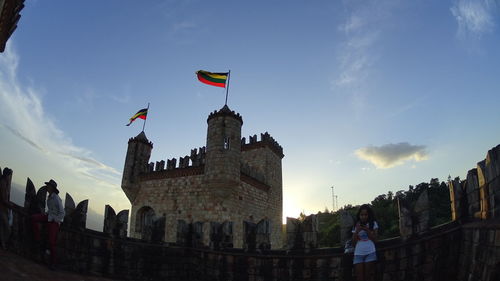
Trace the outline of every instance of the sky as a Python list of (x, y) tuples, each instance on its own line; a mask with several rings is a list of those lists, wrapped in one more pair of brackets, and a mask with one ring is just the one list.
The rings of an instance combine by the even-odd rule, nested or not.
[(269, 132), (284, 148), (283, 175), (284, 217), (332, 209), (332, 185), (339, 205), (367, 203), (380, 194), (402, 190), (433, 178), (464, 177), (490, 149), (500, 143), (500, 79), (500, 1), (496, 0), (400, 0), (302, 1), (298, 0), (244, 1), (153, 0), (139, 2), (126, 0), (52, 1), (27, 0), (17, 28), (0, 57), (0, 166), (12, 168), (14, 186), (25, 187), (28, 176), (38, 188), (51, 178), (57, 181), (63, 196), (68, 191), (76, 202), (89, 198), (90, 213), (103, 214), (105, 204), (110, 204), (117, 212), (131, 207), (120, 186), (128, 140), (142, 131), (142, 119), (125, 126), (134, 113), (150, 104), (145, 133), (154, 144), (150, 162), (188, 155), (191, 149), (205, 145), (208, 114), (224, 106), (225, 90), (200, 83), (194, 73), (200, 69), (216, 72), (231, 71), (228, 106), (243, 116), (242, 136)]

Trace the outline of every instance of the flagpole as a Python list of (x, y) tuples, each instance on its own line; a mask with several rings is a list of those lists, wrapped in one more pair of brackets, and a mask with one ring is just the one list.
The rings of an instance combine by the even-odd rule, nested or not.
[[(147, 118), (147, 114), (146, 117), (144, 120), (143, 127), (142, 131), (144, 132), (144, 130)], [(150, 104), (148, 101), (147, 113), (149, 110), (149, 108)]]
[(226, 88), (226, 92), (225, 105), (227, 105), (228, 92), (230, 79), (230, 71), (229, 69), (228, 75), (228, 79)]

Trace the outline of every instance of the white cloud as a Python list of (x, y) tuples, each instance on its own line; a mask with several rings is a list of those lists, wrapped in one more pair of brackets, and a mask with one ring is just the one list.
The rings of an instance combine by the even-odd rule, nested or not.
[[(98, 202), (98, 204), (123, 201), (124, 196), (120, 194), (120, 188), (121, 172), (97, 160), (92, 156), (92, 152), (87, 149), (76, 146), (66, 134), (56, 126), (52, 118), (43, 107), (43, 103), (36, 89), (27, 87), (19, 83), (17, 77), (17, 69), (20, 57), (12, 50), (11, 44), (7, 44), (6, 51), (0, 55), (0, 135), (9, 134), (2, 138), (3, 151), (2, 156), (2, 164), (8, 166), (14, 166), (14, 162), (19, 162), (18, 169), (15, 173), (20, 173), (19, 167), (26, 167), (27, 176), (43, 179), (56, 178), (59, 183), (63, 182), (63, 190), (69, 192), (75, 197), (80, 197), (86, 194), (93, 194), (96, 198), (88, 198)], [(109, 202), (99, 201), (100, 200), (109, 200)], [(119, 207), (124, 208), (121, 202)], [(8, 138), (9, 142), (5, 142)]]
[(367, 161), (372, 163), (378, 168), (384, 169), (393, 167), (402, 164), (407, 161), (411, 160), (420, 161), (426, 160), (428, 156), (427, 152), (425, 151), (426, 147), (422, 145), (411, 145), (406, 142), (395, 144), (389, 144), (383, 145), (379, 147), (375, 146), (370, 146), (358, 149), (354, 152), (359, 158)]
[(186, 21), (181, 21), (183, 22), (174, 23), (172, 27), (172, 30), (174, 33), (196, 28), (197, 26), (194, 22)]
[(365, 23), (365, 22), (361, 16), (355, 14), (351, 14), (348, 20), (344, 23), (339, 26), (339, 29), (347, 34), (351, 32), (355, 31), (361, 28)]
[(457, 35), (461, 38), (465, 38), (471, 36), (480, 36), (485, 33), (493, 31), (495, 26), (494, 15), (498, 7), (497, 1), (489, 0), (455, 0), (451, 8), (450, 9), (458, 24), (458, 28)]
[(112, 95), (111, 98), (115, 101), (119, 103), (123, 103), (125, 104), (131, 101), (131, 96), (128, 94), (127, 94), (120, 95)]
[(345, 21), (338, 26), (337, 30), (344, 34), (345, 40), (341, 42), (337, 53), (338, 67), (338, 72), (333, 78), (331, 82), (332, 88), (335, 92), (348, 94), (351, 98), (351, 102), (355, 113), (363, 112), (366, 104), (365, 100), (370, 93), (370, 89), (365, 86), (370, 77), (376, 70), (374, 66), (379, 59), (381, 52), (379, 51), (382, 43), (381, 39), (391, 26), (390, 23), (392, 19), (394, 9), (400, 5), (400, 0), (366, 0), (364, 1), (344, 1), (343, 3), (348, 15)]
[(115, 175), (121, 175), (118, 171), (92, 158), (90, 151), (73, 145), (70, 139), (59, 129), (55, 125), (52, 119), (46, 114), (41, 101), (34, 89), (24, 89), (18, 83), (16, 75), (19, 58), (8, 45), (6, 52), (0, 58), (0, 118), (3, 127), (22, 140), (41, 152), (54, 157), (61, 157), (72, 160), (72, 164), (77, 168), (85, 171), (94, 172), (97, 170)]

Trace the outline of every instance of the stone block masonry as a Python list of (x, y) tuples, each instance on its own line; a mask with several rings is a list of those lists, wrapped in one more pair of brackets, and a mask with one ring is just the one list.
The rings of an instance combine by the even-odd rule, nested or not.
[(152, 226), (160, 217), (165, 219), (164, 241), (176, 242), (180, 220), (189, 223), (197, 223), (203, 234), (202, 240), (205, 246), (210, 245), (211, 223), (232, 222), (232, 246), (239, 248), (243, 247), (245, 236), (243, 228), (244, 221), (256, 223), (264, 219), (270, 226), (270, 241), (272, 249), (283, 247), (281, 226), (282, 218), (282, 171), (281, 160), (284, 156), (282, 147), (266, 132), (260, 136), (260, 141), (254, 135), (247, 144), (245, 138), (241, 138), (242, 117), (224, 105), (222, 109), (209, 113), (206, 146), (191, 150), (190, 156), (158, 161), (149, 163), (149, 157), (153, 146), (143, 132), (129, 141), (122, 182), (122, 188), (132, 203), (130, 230), (130, 237), (145, 239), (151, 237)]

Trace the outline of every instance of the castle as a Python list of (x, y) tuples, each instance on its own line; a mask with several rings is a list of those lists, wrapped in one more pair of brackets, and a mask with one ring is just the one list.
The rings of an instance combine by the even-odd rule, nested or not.
[[(178, 163), (176, 158), (165, 161), (149, 162), (153, 145), (147, 138), (144, 132), (129, 140), (123, 173), (122, 188), (131, 203), (130, 237), (148, 240), (162, 240), (168, 242), (178, 242), (190, 231), (196, 233), (200, 243), (209, 247), (216, 233), (223, 235), (221, 239), (230, 247), (244, 248), (252, 241), (247, 241), (244, 234), (249, 232), (249, 227), (254, 226), (261, 248), (282, 248), (282, 167), (283, 149), (268, 133), (262, 134), (259, 141), (256, 135), (250, 137), (248, 142), (240, 136), (243, 123), (241, 115), (232, 111), (226, 106), (209, 114), (207, 121), (208, 125), (206, 147), (191, 150), (190, 156), (181, 157)], [(160, 227), (160, 233), (152, 233)]]

